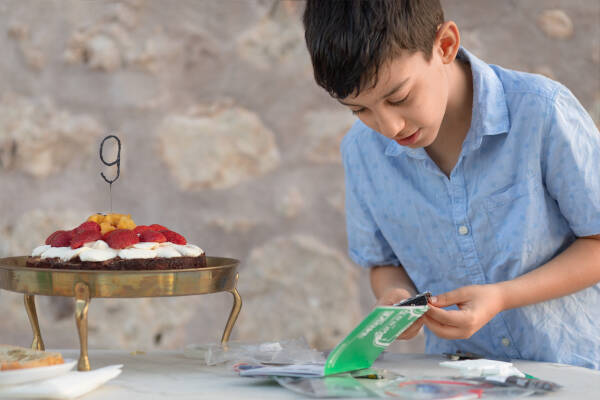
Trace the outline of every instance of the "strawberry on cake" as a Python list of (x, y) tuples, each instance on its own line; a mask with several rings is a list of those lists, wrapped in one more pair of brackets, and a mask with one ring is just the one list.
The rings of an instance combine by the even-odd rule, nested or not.
[(183, 236), (160, 225), (135, 225), (130, 215), (118, 214), (93, 214), (88, 220), (72, 230), (60, 230), (53, 233), (46, 239), (45, 244), (35, 248), (27, 261), (27, 267), (63, 269), (107, 270), (157, 270), (198, 268), (207, 266), (205, 253), (200, 247), (188, 243)]

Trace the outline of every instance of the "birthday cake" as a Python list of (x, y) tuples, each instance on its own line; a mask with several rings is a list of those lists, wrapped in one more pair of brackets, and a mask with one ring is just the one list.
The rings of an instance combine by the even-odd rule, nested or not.
[(187, 243), (185, 237), (161, 225), (136, 225), (130, 215), (118, 214), (94, 214), (73, 230), (60, 230), (53, 233), (46, 239), (45, 244), (35, 248), (26, 263), (27, 267), (61, 269), (106, 270), (161, 270), (199, 268), (207, 266), (205, 253), (200, 247)]

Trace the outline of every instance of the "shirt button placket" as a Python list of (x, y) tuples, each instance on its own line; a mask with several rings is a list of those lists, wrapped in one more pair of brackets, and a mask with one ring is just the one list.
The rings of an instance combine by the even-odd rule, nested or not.
[(484, 284), (485, 280), (478, 256), (475, 251), (475, 247), (473, 241), (472, 233), (469, 227), (469, 223), (467, 211), (467, 193), (463, 169), (464, 163), (459, 162), (451, 178), (451, 183), (453, 202), (453, 218), (457, 228), (458, 237), (457, 241), (465, 262), (465, 266), (469, 273), (470, 282), (466, 282), (466, 284)]

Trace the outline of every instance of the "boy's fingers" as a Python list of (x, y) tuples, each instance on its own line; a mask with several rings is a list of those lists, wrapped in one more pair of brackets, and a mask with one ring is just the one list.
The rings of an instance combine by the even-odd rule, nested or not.
[(444, 325), (457, 327), (460, 326), (464, 326), (464, 324), (468, 322), (464, 311), (454, 310), (444, 310), (440, 308), (436, 307), (430, 307), (426, 314), (430, 319), (436, 322)]
[(420, 318), (416, 321), (407, 329), (400, 335), (399, 334), (398, 339), (404, 340), (413, 338), (419, 331), (422, 327), (424, 323), (423, 318)]
[(431, 297), (430, 301), (434, 306), (439, 307), (445, 307), (457, 304), (465, 300), (465, 296), (463, 288), (458, 289), (441, 294)]
[(431, 331), (437, 336), (441, 338), (448, 339), (457, 339), (462, 338), (462, 332), (459, 328), (452, 326), (445, 325), (425, 315), (423, 318), (424, 319), (424, 323), (428, 328)]

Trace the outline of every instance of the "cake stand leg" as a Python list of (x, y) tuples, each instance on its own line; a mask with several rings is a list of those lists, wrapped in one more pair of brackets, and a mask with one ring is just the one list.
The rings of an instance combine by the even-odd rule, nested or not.
[[(229, 292), (233, 295), (234, 299), (234, 303), (225, 328), (221, 341), (221, 344), (224, 345), (228, 342), (231, 332), (236, 321), (242, 306), (242, 300), (236, 288)], [(237, 281), (237, 275), (236, 278)]]
[(35, 296), (26, 294), (24, 297), (24, 303), (33, 332), (33, 341), (31, 347), (35, 350), (45, 350), (45, 347), (42, 338), (38, 320), (36, 311), (35, 302)]
[(75, 286), (75, 318), (80, 341), (80, 355), (78, 363), (78, 371), (89, 371), (90, 367), (87, 344), (88, 334), (87, 313), (90, 301), (90, 293), (88, 285), (82, 282), (78, 282)]

